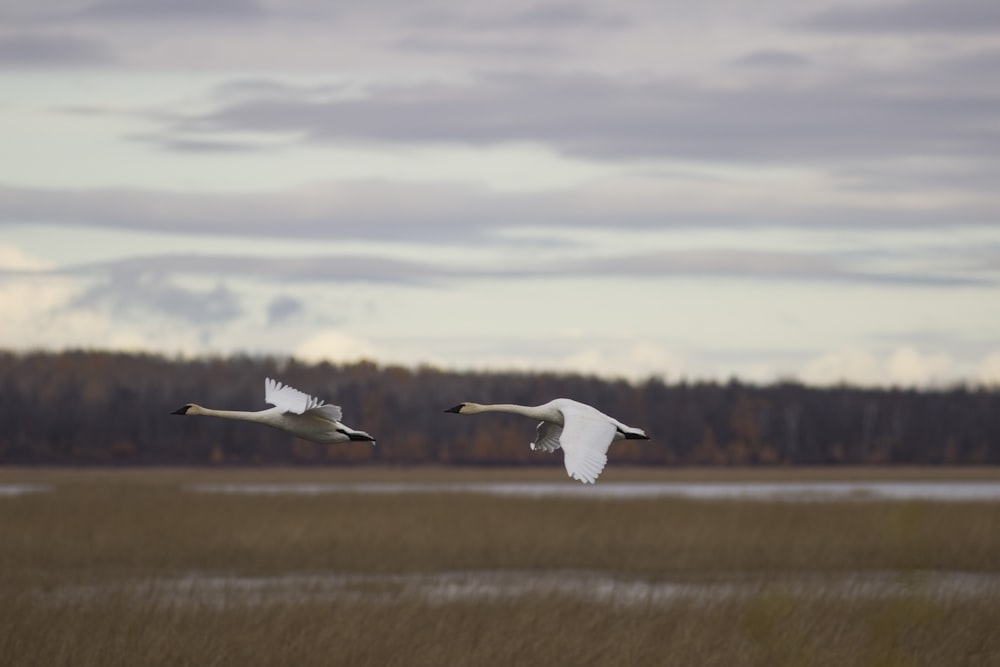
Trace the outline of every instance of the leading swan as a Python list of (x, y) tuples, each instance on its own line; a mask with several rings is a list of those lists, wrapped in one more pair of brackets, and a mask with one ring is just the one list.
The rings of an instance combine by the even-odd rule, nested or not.
[(172, 413), (178, 415), (202, 415), (260, 423), (285, 431), (301, 438), (322, 444), (328, 444), (352, 441), (370, 441), (374, 445), (375, 439), (366, 432), (354, 430), (341, 423), (342, 411), (339, 406), (329, 404), (270, 378), (265, 379), (265, 402), (275, 407), (255, 412), (210, 409), (190, 402)]
[(630, 427), (586, 404), (564, 398), (558, 398), (538, 406), (525, 406), (513, 404), (480, 404), (468, 402), (459, 404), (445, 411), (458, 414), (475, 414), (485, 412), (507, 412), (541, 420), (537, 428), (537, 436), (535, 442), (530, 443), (531, 449), (552, 452), (561, 447), (564, 452), (564, 463), (569, 476), (584, 483), (594, 483), (606, 465), (608, 448), (613, 441), (625, 439), (650, 439), (642, 429)]

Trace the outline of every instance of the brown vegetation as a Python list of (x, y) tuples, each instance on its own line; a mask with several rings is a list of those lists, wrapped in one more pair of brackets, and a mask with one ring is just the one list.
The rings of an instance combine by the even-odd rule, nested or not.
[[(927, 572), (1000, 573), (1000, 503), (862, 502), (803, 503), (654, 500), (545, 500), (458, 493), (254, 496), (191, 493), (185, 485), (213, 481), (363, 481), (362, 472), (337, 470), (106, 470), (0, 469), (0, 482), (53, 484), (52, 491), (0, 499), (0, 656), (20, 666), (223, 665), (658, 664), (738, 665), (998, 665), (1000, 596), (995, 585), (980, 594), (933, 595), (916, 585), (880, 595), (846, 595), (838, 588), (797, 591), (781, 585), (800, 577), (847, 578), (863, 573), (920, 579)], [(751, 581), (750, 595), (621, 604), (566, 592), (463, 599), (427, 599), (385, 583), (351, 596), (317, 597), (307, 577), (349, 573), (375, 575), (476, 572), (595, 572), (627, 582)], [(285, 594), (250, 604), (235, 595), (214, 599), (196, 595), (198, 577), (307, 576), (285, 588)], [(193, 576), (194, 588), (186, 595), (166, 594), (166, 581)], [(379, 468), (379, 478), (420, 478), (420, 472)], [(461, 472), (436, 470), (437, 479), (455, 479)]]
[(516, 599), (434, 604), (411, 599), (388, 605), (359, 601), (238, 607), (128, 605), (112, 593), (93, 601), (46, 606), (28, 595), (0, 607), (0, 654), (20, 667), (112, 667), (128, 665), (169, 666), (342, 665), (384, 667), (457, 665), (502, 666), (516, 665), (687, 665), (734, 667), (886, 665), (939, 667), (1000, 664), (1000, 634), (995, 630), (1000, 604), (997, 599), (938, 600), (916, 596), (888, 599), (807, 598), (765, 593), (751, 599), (712, 604), (684, 602), (672, 606), (615, 608), (566, 596), (534, 596)]
[[(988, 571), (1000, 569), (1000, 503), (866, 502), (799, 503), (641, 499), (631, 500), (541, 499), (453, 493), (275, 495), (265, 496), (193, 493), (183, 490), (186, 483), (245, 478), (244, 473), (132, 470), (98, 473), (20, 471), (19, 480), (55, 480), (55, 491), (2, 499), (0, 506), (0, 572), (41, 571), (70, 575), (81, 569), (108, 575), (210, 570), (253, 574), (283, 572), (403, 572), (478, 569), (592, 569), (652, 577), (709, 572), (864, 571), (910, 569)], [(337, 479), (336, 471), (315, 471), (299, 479)]]

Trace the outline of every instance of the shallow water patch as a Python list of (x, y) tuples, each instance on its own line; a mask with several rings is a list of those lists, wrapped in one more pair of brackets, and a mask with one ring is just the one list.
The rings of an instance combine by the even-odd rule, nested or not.
[(25, 483), (4, 483), (0, 485), (0, 497), (12, 497), (32, 493), (38, 493), (51, 492), (52, 488), (50, 485)]
[(384, 575), (331, 574), (254, 577), (199, 574), (97, 585), (60, 587), (44, 595), (50, 600), (85, 604), (109, 596), (123, 596), (145, 604), (208, 606), (218, 608), (334, 602), (366, 602), (390, 604), (404, 599), (434, 604), (512, 599), (558, 595), (597, 603), (623, 605), (667, 605), (682, 602), (710, 603), (743, 599), (768, 593), (807, 597), (833, 597), (849, 599), (887, 598), (918, 595), (939, 599), (962, 599), (1000, 595), (1000, 575), (962, 572), (873, 572), (830, 575), (782, 575), (765, 579), (743, 575), (715, 576), (708, 580), (653, 580), (615, 576), (600, 572), (499, 570)]
[(841, 500), (870, 501), (881, 500), (986, 501), (1000, 501), (1000, 482), (677, 482), (623, 482), (586, 485), (569, 481), (560, 483), (532, 482), (497, 483), (493, 482), (431, 483), (413, 482), (331, 483), (207, 483), (184, 486), (188, 492), (251, 495), (313, 495), (343, 493), (374, 494), (431, 493), (472, 493), (504, 496), (621, 499), (672, 497), (711, 500), (727, 499), (742, 500), (826, 501)]

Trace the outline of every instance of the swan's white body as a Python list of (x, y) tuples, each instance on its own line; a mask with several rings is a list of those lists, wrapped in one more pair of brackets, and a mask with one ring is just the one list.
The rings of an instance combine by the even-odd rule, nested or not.
[(375, 441), (368, 433), (351, 429), (339, 421), (342, 417), (342, 411), (339, 406), (327, 404), (294, 388), (268, 378), (265, 381), (265, 402), (275, 407), (255, 412), (211, 409), (195, 404), (187, 404), (171, 414), (210, 416), (259, 423), (283, 430), (301, 438), (322, 444), (340, 443), (354, 440)]
[(567, 398), (558, 398), (538, 406), (525, 406), (513, 404), (491, 404), (463, 403), (445, 411), (460, 414), (475, 414), (483, 412), (504, 412), (522, 415), (539, 420), (536, 440), (530, 444), (531, 449), (549, 452), (562, 448), (564, 453), (564, 463), (569, 476), (585, 483), (594, 483), (603, 470), (607, 462), (607, 450), (613, 441), (625, 439), (650, 439), (643, 430), (628, 426), (588, 405)]

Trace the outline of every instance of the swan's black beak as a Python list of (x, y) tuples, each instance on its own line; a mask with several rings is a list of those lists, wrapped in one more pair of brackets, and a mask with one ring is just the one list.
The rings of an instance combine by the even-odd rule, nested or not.
[(170, 414), (179, 415), (185, 415), (189, 409), (191, 405), (185, 405), (180, 408), (170, 413)]
[(462, 408), (466, 405), (463, 403), (455, 406), (451, 408), (444, 410), (445, 413), (460, 413)]

